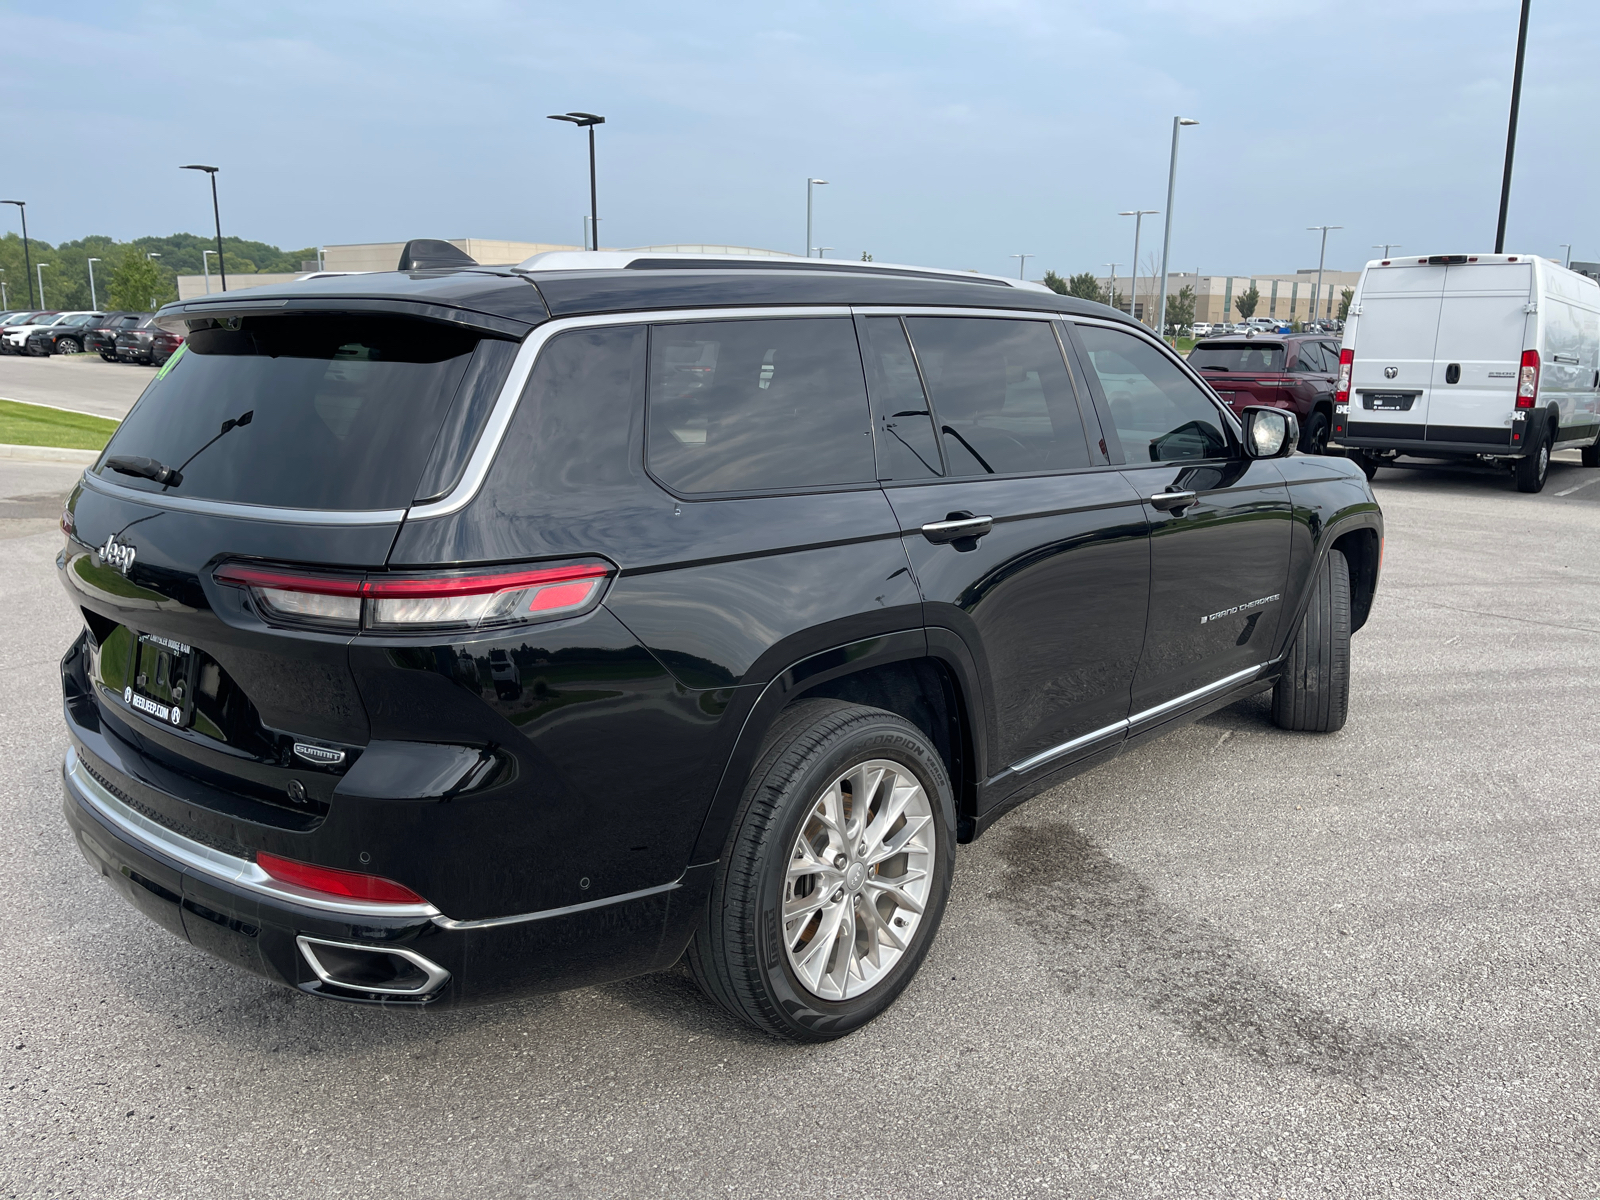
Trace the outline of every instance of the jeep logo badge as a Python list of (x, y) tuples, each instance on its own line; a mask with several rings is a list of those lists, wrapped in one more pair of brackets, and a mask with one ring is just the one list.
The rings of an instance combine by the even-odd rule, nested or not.
[(104, 544), (97, 552), (102, 562), (112, 566), (123, 574), (127, 575), (136, 557), (136, 549), (132, 546), (120, 543), (116, 539), (116, 534), (108, 535)]
[(1383, 374), (1386, 379), (1395, 379), (1398, 374), (1398, 368), (1393, 366), (1385, 367)]

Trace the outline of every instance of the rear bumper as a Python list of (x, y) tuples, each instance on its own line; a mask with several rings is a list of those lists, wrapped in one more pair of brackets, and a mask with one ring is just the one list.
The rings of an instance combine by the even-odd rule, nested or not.
[[(73, 745), (63, 766), (65, 816), (84, 858), (131, 903), (170, 932), (236, 966), (307, 993), (354, 1002), (434, 1007), (485, 1001), (617, 980), (671, 965), (685, 947), (708, 895), (713, 864), (689, 869), (679, 880), (663, 887), (568, 908), (479, 921), (455, 921), (428, 905), (378, 905), (318, 896), (270, 880), (255, 864), (188, 839), (143, 815), (90, 773)], [(432, 967), (416, 990), (399, 994), (329, 982), (301, 946), (309, 938), (312, 948), (323, 944), (402, 952)]]

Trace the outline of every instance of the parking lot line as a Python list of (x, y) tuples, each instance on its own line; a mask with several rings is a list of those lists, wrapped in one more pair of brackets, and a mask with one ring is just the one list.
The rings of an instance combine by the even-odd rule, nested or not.
[(1595, 476), (1582, 483), (1555, 493), (1556, 497), (1564, 497), (1572, 494), (1597, 482), (1600, 482), (1600, 476)]

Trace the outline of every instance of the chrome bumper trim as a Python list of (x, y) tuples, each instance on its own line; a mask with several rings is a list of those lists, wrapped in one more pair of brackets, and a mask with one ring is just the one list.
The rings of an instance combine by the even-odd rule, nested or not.
[(433, 923), (450, 931), (479, 929), (562, 917), (672, 891), (681, 887), (681, 879), (666, 884), (562, 907), (509, 916), (471, 920), (453, 920), (438, 914), (432, 917)]

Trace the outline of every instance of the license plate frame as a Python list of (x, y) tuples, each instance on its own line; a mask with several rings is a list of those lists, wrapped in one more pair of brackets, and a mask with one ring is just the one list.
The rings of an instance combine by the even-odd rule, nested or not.
[(1410, 412), (1417, 398), (1418, 393), (1408, 392), (1367, 392), (1362, 394), (1362, 407), (1368, 411), (1393, 412)]
[(164, 636), (135, 631), (134, 650), (131, 672), (132, 682), (125, 686), (122, 699), (133, 709), (170, 728), (183, 729), (192, 721), (196, 658), (193, 646)]

